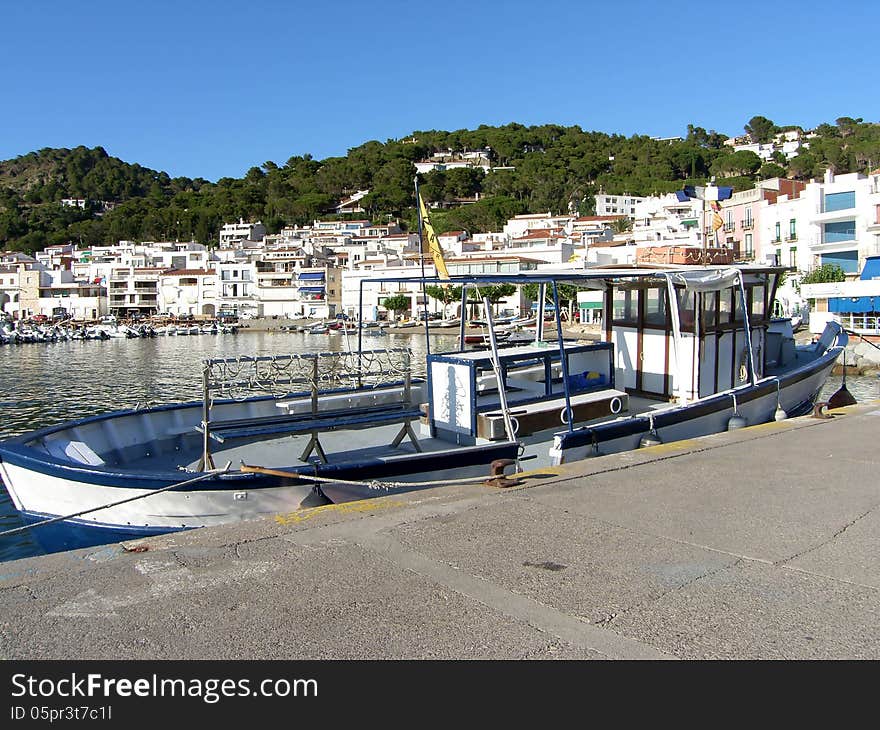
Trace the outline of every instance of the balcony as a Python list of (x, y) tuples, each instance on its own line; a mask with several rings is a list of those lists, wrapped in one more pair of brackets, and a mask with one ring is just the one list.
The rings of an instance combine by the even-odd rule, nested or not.
[(292, 282), (288, 279), (259, 279), (256, 285), (261, 288), (265, 288), (292, 287)]
[(793, 242), (798, 240), (797, 234), (795, 233), (789, 233), (784, 239), (788, 242)]
[(754, 224), (753, 220), (746, 220), (741, 222), (741, 228), (744, 230), (751, 230), (754, 228)]

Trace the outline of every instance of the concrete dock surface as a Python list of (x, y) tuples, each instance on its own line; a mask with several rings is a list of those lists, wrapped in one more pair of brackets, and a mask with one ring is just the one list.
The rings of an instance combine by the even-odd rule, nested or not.
[(0, 656), (4, 659), (737, 659), (880, 659), (880, 483), (876, 443), (880, 432), (880, 402), (832, 410), (832, 418), (798, 418), (529, 473), (518, 487), (452, 486), (302, 511), (262, 520), (20, 560), (0, 564)]

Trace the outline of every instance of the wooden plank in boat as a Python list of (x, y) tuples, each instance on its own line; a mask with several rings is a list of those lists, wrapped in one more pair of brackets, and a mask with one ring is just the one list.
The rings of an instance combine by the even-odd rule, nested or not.
[(407, 422), (418, 419), (422, 414), (421, 409), (416, 407), (383, 407), (381, 408), (366, 408), (358, 411), (333, 414), (320, 413), (306, 417), (298, 416), (246, 419), (211, 426), (211, 438), (222, 443), (226, 440), (290, 434), (331, 431), (363, 428), (380, 425)]
[[(566, 427), (562, 417), (566, 403), (564, 397), (527, 404), (517, 405), (511, 409), (511, 414), (519, 425), (517, 436), (526, 436), (539, 431), (555, 427), (561, 429)], [(575, 422), (581, 422), (628, 411), (628, 395), (623, 391), (612, 389), (602, 389), (570, 396), (570, 402)], [(477, 436), (491, 440), (505, 438), (503, 414), (498, 410), (477, 415)]]

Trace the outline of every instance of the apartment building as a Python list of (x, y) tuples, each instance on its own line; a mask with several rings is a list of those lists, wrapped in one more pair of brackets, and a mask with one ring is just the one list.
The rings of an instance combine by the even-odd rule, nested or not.
[(240, 247), (245, 241), (262, 241), (266, 234), (267, 230), (260, 220), (252, 223), (240, 219), (238, 223), (229, 223), (222, 226), (219, 233), (219, 243), (221, 247)]
[(220, 298), (219, 277), (216, 271), (210, 271), (203, 269), (172, 269), (163, 271), (158, 278), (158, 311), (176, 316), (187, 315), (213, 317), (217, 315), (220, 307)]
[[(786, 214), (785, 224), (801, 210), (798, 201), (807, 184), (802, 182), (780, 178), (774, 178), (758, 182), (753, 189), (733, 193), (729, 199), (720, 202), (723, 227), (718, 233), (721, 244), (733, 249), (738, 260), (749, 261), (765, 261), (772, 256), (781, 263), (786, 263), (797, 256), (797, 249), (792, 253), (784, 244), (786, 237), (783, 220)], [(787, 242), (797, 248), (797, 232), (804, 227), (795, 223), (790, 229)], [(772, 207), (778, 200), (783, 207), (792, 208), (786, 212)], [(779, 223), (779, 240), (775, 239), (777, 223)], [(801, 245), (801, 255), (807, 250)], [(768, 221), (764, 221), (761, 216), (768, 216)], [(795, 238), (789, 237), (793, 229)]]
[(641, 203), (645, 202), (646, 198), (628, 194), (618, 195), (612, 195), (601, 192), (595, 195), (596, 213), (597, 216), (608, 216), (621, 215), (633, 218), (636, 214), (636, 207)]
[(159, 298), (159, 281), (164, 269), (152, 267), (117, 266), (112, 268), (108, 282), (108, 306), (109, 314), (122, 318), (133, 317), (146, 317), (156, 314), (160, 311)]
[(854, 277), (861, 271), (867, 258), (880, 254), (880, 169), (866, 175), (855, 173), (836, 175), (828, 170), (822, 181), (816, 181), (807, 185), (803, 195), (806, 200), (807, 220), (806, 239), (812, 258), (812, 265), (833, 264), (839, 265), (844, 272)]

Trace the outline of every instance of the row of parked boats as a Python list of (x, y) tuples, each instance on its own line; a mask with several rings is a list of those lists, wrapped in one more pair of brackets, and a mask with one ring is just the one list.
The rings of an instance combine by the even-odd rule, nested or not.
[(148, 323), (133, 324), (121, 323), (108, 323), (88, 324), (71, 322), (47, 324), (20, 322), (15, 324), (7, 323), (0, 325), (0, 344), (19, 344), (57, 342), (75, 340), (106, 340), (116, 338), (143, 338), (161, 336), (172, 336), (212, 334), (231, 334), (237, 332), (238, 325), (215, 322), (199, 324), (171, 324), (155, 325)]

